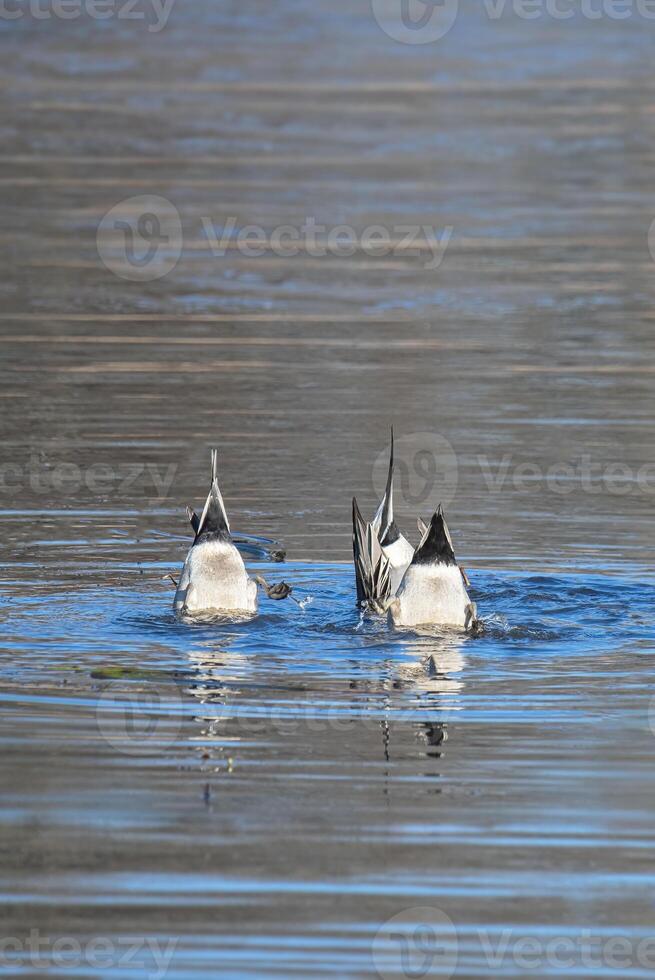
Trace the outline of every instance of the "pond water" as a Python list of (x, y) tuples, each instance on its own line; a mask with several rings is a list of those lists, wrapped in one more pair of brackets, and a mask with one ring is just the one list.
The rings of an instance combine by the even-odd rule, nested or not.
[[(60, 581), (3, 602), (2, 660), (3, 836), (11, 841), (3, 893), (8, 935), (20, 935), (26, 921), (46, 935), (79, 937), (83, 956), (59, 954), (60, 976), (155, 976), (165, 963), (174, 976), (369, 973), (378, 930), (393, 914), (426, 906), (441, 908), (455, 924), (459, 975), (522, 975), (520, 940), (569, 940), (582, 975), (612, 974), (605, 945), (617, 936), (629, 938), (630, 976), (648, 976), (649, 960), (638, 944), (650, 936), (652, 821), (652, 649), (655, 638), (655, 588), (639, 574), (473, 571), (473, 592), (487, 623), (484, 635), (389, 630), (380, 620), (363, 620), (355, 608), (352, 568), (339, 563), (253, 564), (270, 577), (282, 571), (301, 603), (264, 601), (255, 621), (183, 625), (172, 616), (171, 590), (146, 567), (140, 583), (71, 586)], [(115, 944), (109, 968), (99, 972), (88, 944), (98, 932)], [(541, 971), (571, 975), (556, 957), (543, 955)], [(33, 955), (25, 948), (7, 975), (34, 967)], [(593, 936), (584, 959), (583, 924)], [(128, 960), (128, 939), (139, 947)]]
[[(0, 323), (0, 746), (0, 953), (3, 976), (92, 978), (528, 976), (650, 978), (655, 967), (655, 688), (653, 357), (653, 102), (651, 22), (638, 19), (489, 16), (487, 6), (462, 3), (452, 30), (435, 44), (399, 44), (381, 30), (368, 1), (241, 3), (177, 0), (162, 31), (130, 19), (0, 19), (3, 246)], [(352, 494), (370, 514), (384, 478), (392, 422), (397, 448), (396, 504), (401, 527), (416, 541), (416, 520), (442, 503), (486, 628), (482, 636), (389, 630), (357, 613), (350, 555)], [(177, 574), (190, 541), (184, 506), (203, 502), (211, 447), (219, 447), (221, 483), (232, 524), (248, 539), (248, 567), (291, 584), (300, 603), (263, 600), (256, 620), (192, 625), (175, 622), (168, 573)], [(103, 217), (116, 205), (134, 234), (142, 195), (163, 196), (179, 215), (183, 239), (166, 243), (162, 278), (135, 280), (121, 236), (96, 240)], [(395, 243), (391, 250), (287, 254), (269, 245), (274, 230), (310, 219), (330, 229), (383, 227)], [(211, 231), (261, 227), (269, 244), (256, 256), (235, 245), (217, 253)], [(446, 251), (402, 248), (406, 225), (426, 225)]]

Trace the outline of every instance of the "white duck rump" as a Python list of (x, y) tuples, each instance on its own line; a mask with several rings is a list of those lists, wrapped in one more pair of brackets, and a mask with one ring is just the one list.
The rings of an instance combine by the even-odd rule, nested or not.
[(188, 513), (196, 536), (187, 555), (175, 595), (174, 608), (177, 616), (192, 615), (201, 613), (254, 614), (257, 610), (257, 583), (249, 577), (241, 556), (232, 540), (229, 523), (217, 479), (217, 452), (213, 450), (211, 456), (211, 486), (200, 519), (192, 512)]
[(400, 628), (432, 624), (465, 629), (472, 629), (476, 621), (476, 610), (466, 590), (463, 573), (456, 561), (450, 535), (440, 506), (429, 524), (395, 595), (388, 603), (389, 623)]

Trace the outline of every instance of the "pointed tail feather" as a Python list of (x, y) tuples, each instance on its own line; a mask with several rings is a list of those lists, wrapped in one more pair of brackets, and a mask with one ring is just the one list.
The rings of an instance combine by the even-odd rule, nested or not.
[(414, 554), (412, 565), (442, 564), (457, 565), (449, 531), (446, 523), (441, 505), (440, 505), (423, 534), (421, 541)]
[(194, 532), (194, 534), (198, 534), (199, 523), (199, 519), (193, 508), (187, 505), (186, 512), (187, 516), (190, 523)]
[(378, 534), (379, 538), (382, 542), (394, 520), (393, 503), (394, 450), (394, 434), (392, 425), (391, 430), (391, 440), (389, 466), (387, 480), (384, 495), (372, 520), (372, 524)]
[(363, 521), (356, 499), (353, 497), (353, 549), (358, 605), (365, 605), (377, 612), (382, 612), (386, 607), (391, 595), (390, 563), (382, 551), (375, 528)]
[(210, 490), (206, 500), (196, 533), (196, 541), (204, 533), (222, 533), (230, 538), (230, 527), (217, 477), (217, 450), (211, 450), (211, 474), (212, 480)]
[[(419, 517), (417, 520), (417, 525), (419, 532), (421, 535), (421, 544), (422, 544), (429, 530), (428, 525)], [(470, 580), (464, 567), (460, 564), (458, 564), (465, 587), (470, 589), (471, 585)], [(452, 541), (449, 530), (444, 519), (444, 528), (447, 538), (454, 555), (454, 549), (452, 545)], [(438, 511), (443, 515), (443, 510), (441, 504)]]
[(353, 531), (352, 535), (353, 549), (353, 558), (354, 562), (358, 605), (360, 605), (366, 601), (366, 589), (364, 585), (364, 577), (361, 570), (363, 565), (363, 555), (365, 554), (366, 526), (361, 515), (355, 496), (353, 497), (352, 504), (352, 517)]

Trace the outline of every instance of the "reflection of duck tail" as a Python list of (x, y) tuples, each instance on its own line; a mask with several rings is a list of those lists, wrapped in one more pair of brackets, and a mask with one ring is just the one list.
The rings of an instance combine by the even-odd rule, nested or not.
[(383, 753), (386, 763), (390, 761), (390, 737), (391, 731), (387, 720), (383, 719), (380, 723), (382, 733)]

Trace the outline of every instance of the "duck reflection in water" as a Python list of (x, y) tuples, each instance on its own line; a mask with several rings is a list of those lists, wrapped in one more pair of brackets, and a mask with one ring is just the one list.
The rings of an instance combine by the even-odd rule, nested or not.
[(202, 728), (192, 740), (198, 743), (198, 750), (204, 760), (223, 760), (230, 746), (238, 743), (243, 739), (238, 729), (230, 731), (230, 722), (234, 721), (233, 702), (238, 700), (244, 678), (251, 670), (251, 661), (249, 657), (230, 650), (230, 644), (238, 639), (239, 634), (235, 633), (221, 636), (220, 646), (212, 640), (188, 651), (188, 656), (194, 677), (186, 691), (206, 709), (200, 710), (196, 717)]
[[(351, 723), (367, 725), (372, 719), (381, 732), (383, 758), (388, 763), (416, 758), (416, 750), (408, 752), (408, 735), (423, 746), (422, 757), (441, 758), (454, 712), (461, 710), (461, 696), (464, 689), (465, 646), (470, 641), (466, 634), (431, 629), (406, 635), (393, 646), (394, 657), (386, 656), (372, 675), (370, 661), (350, 662), (354, 672), (366, 671), (367, 676), (353, 677), (346, 681), (350, 706), (356, 710)], [(194, 740), (203, 759), (210, 763), (225, 763), (231, 750), (271, 735), (271, 725), (278, 734), (285, 732), (290, 723), (299, 734), (307, 721), (309, 734), (331, 725), (330, 714), (323, 701), (339, 699), (332, 680), (304, 720), (296, 711), (304, 711), (308, 703), (306, 678), (281, 685), (290, 696), (283, 707), (287, 709), (273, 722), (270, 713), (262, 715), (254, 687), (258, 689), (253, 656), (230, 649), (244, 638), (235, 630), (221, 636), (220, 641), (214, 638), (205, 639), (187, 651), (193, 675), (186, 691), (199, 703), (196, 718), (201, 727)], [(296, 702), (296, 689), (300, 694), (300, 701)], [(433, 771), (424, 773), (434, 779)]]
[(433, 632), (406, 637), (402, 645), (403, 652), (408, 659), (400, 663), (394, 659), (389, 675), (382, 680), (382, 687), (385, 693), (385, 716), (381, 724), (384, 761), (391, 761), (394, 729), (399, 728), (399, 735), (410, 726), (416, 739), (426, 746), (425, 756), (440, 759), (443, 754), (442, 748), (448, 737), (448, 724), (452, 713), (461, 710), (461, 694), (465, 686), (462, 676), (466, 662), (463, 650), (467, 637), (450, 633), (440, 636)]

